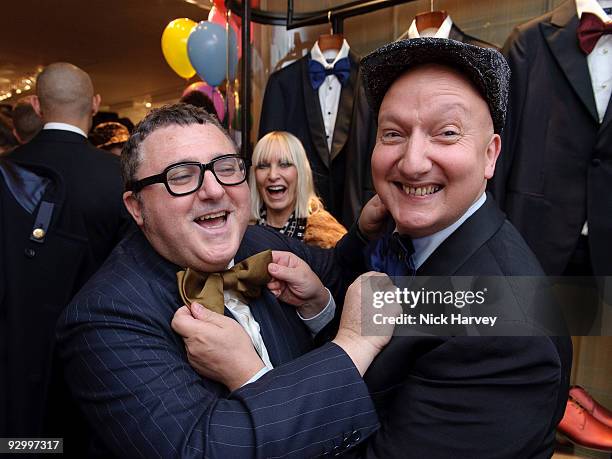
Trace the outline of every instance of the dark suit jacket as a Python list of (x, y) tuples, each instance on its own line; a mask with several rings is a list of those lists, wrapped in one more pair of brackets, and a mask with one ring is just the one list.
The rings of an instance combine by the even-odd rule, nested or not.
[(132, 224), (131, 218), (124, 207), (122, 200), (123, 188), (118, 158), (91, 145), (85, 137), (73, 132), (62, 130), (43, 130), (28, 143), (12, 151), (9, 157), (18, 164), (44, 166), (53, 170), (62, 178), (65, 188), (65, 199), (70, 208), (72, 229), (88, 241), (88, 251), (86, 255), (91, 261), (91, 269), (81, 273), (81, 284), (90, 277), (103, 262), (114, 247)]
[[(331, 343), (306, 354), (313, 346), (310, 333), (298, 317), (293, 307), (278, 302), (268, 290), (250, 305), (275, 369), (256, 382), (230, 393), (220, 384), (200, 377), (188, 363), (183, 341), (170, 327), (174, 313), (181, 305), (176, 284), (176, 273), (179, 268), (158, 255), (138, 230), (121, 242), (101, 269), (75, 298), (59, 322), (59, 341), (71, 389), (96, 431), (102, 456), (145, 457), (311, 457), (344, 448), (369, 435), (377, 426), (377, 418), (365, 385), (347, 354)], [(250, 226), (234, 260), (239, 261), (264, 249), (291, 250), (307, 261), (316, 273), (338, 294), (342, 278), (330, 254), (290, 239), (264, 227)]]
[[(58, 316), (82, 283), (81, 274), (92, 268), (86, 255), (88, 249), (87, 240), (74, 231), (70, 212), (65, 199), (65, 188), (62, 178), (50, 169), (40, 166), (18, 167), (12, 161), (0, 160), (0, 264), (0, 434), (5, 437), (63, 437), (66, 443), (65, 454), (82, 457), (84, 445), (80, 444), (83, 434), (78, 417), (71, 409), (69, 397), (61, 381), (61, 373), (53, 362), (55, 324)], [(49, 223), (45, 228), (46, 233), (43, 240), (32, 239), (32, 231), (39, 226), (39, 210), (52, 205)]]
[[(453, 22), (448, 38), (454, 40), (470, 44), (477, 46), (488, 48), (492, 48), (499, 49), (496, 45), (489, 43), (478, 38), (465, 33)], [(406, 31), (396, 40), (408, 39), (408, 31)]]
[[(503, 48), (512, 72), (508, 116), (503, 135), (502, 149), (491, 188), (502, 208), (525, 239), (549, 274), (562, 274), (574, 251), (584, 223), (588, 219), (592, 266), (596, 275), (612, 275), (612, 201), (611, 197), (612, 169), (612, 109), (610, 104), (603, 122), (599, 124), (586, 57), (579, 49), (576, 34), (578, 19), (574, 2), (569, 0), (553, 11), (516, 28)], [(546, 231), (542, 231), (542, 222), (546, 222)]]
[[(362, 85), (359, 70), (359, 57), (350, 51), (351, 71), (348, 83), (342, 88), (334, 132), (331, 153), (328, 148), (324, 124), (318, 94), (312, 87), (309, 80), (308, 67), (309, 54), (271, 75), (268, 81), (263, 101), (259, 132), (259, 138), (271, 131), (279, 130), (288, 131), (300, 139), (306, 151), (313, 173), (316, 192), (323, 200), (326, 209), (346, 227), (350, 227), (357, 217), (362, 205), (373, 195), (370, 161), (376, 130), (373, 117), (366, 104)], [(355, 97), (362, 97), (364, 104), (355, 105)]]
[[(7, 420), (6, 425), (0, 423), (4, 434), (20, 437), (52, 436), (65, 437), (65, 452), (82, 457), (80, 441), (84, 440), (78, 413), (70, 411), (72, 404), (54, 353), (54, 336), (56, 319), (72, 297), (101, 265), (132, 221), (121, 202), (122, 186), (118, 158), (95, 148), (81, 135), (64, 130), (43, 130), (30, 142), (14, 150), (8, 160), (38, 174), (50, 183), (47, 196), (38, 195), (29, 211), (7, 200), (3, 216), (12, 223), (5, 226), (3, 259), (12, 267), (5, 275), (6, 291), (3, 300), (7, 331), (5, 337), (9, 352), (7, 367), (8, 401), (3, 415)], [(43, 245), (30, 240), (40, 202), (43, 198), (54, 203), (53, 218)], [(24, 197), (28, 192), (18, 191)]]
[[(552, 454), (555, 428), (563, 414), (567, 398), (571, 361), (571, 342), (568, 337), (548, 337), (402, 336), (394, 338), (375, 360), (365, 376), (381, 420), (381, 428), (361, 453), (364, 457), (397, 458), (403, 457), (456, 458), (502, 457), (513, 458), (548, 457)], [(417, 272), (417, 276), (535, 276), (543, 274), (539, 264), (519, 234), (498, 209), (496, 203), (488, 195), (486, 203), (442, 243)], [(525, 293), (510, 284), (519, 307)]]

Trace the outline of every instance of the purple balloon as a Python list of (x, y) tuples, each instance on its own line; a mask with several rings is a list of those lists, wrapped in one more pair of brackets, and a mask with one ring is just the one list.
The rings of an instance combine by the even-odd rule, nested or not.
[(225, 104), (223, 96), (217, 88), (214, 88), (205, 82), (196, 82), (189, 85), (183, 92), (182, 97), (192, 92), (197, 91), (201, 92), (213, 101), (217, 116), (219, 120), (223, 120), (225, 115)]

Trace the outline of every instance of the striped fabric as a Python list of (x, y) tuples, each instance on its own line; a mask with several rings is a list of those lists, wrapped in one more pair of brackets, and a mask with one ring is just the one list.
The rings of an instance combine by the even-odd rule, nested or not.
[[(292, 308), (279, 302), (266, 290), (261, 298), (250, 305), (275, 368), (257, 381), (230, 394), (225, 387), (199, 376), (188, 364), (182, 339), (171, 330), (170, 322), (180, 303), (174, 276), (178, 268), (158, 255), (138, 230), (118, 245), (105, 264), (70, 304), (58, 323), (59, 346), (70, 388), (98, 436), (95, 447), (105, 456), (160, 458), (181, 457), (313, 457), (330, 453), (366, 437), (378, 427), (377, 417), (366, 387), (348, 356), (332, 342), (313, 351), (309, 332)], [(342, 293), (343, 281), (333, 255), (284, 238), (270, 229), (249, 227), (235, 261), (267, 248), (293, 251), (304, 258), (335, 294)]]

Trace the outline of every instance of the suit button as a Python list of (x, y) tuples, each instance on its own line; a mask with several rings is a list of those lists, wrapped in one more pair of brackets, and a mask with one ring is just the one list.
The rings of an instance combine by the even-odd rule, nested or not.
[(350, 440), (352, 443), (356, 443), (360, 441), (361, 440), (361, 436), (359, 432), (357, 431), (353, 431), (351, 435)]
[(334, 457), (338, 457), (342, 455), (344, 448), (343, 449), (340, 445), (336, 445), (332, 450), (332, 454)]
[(594, 167), (596, 167), (600, 166), (601, 162), (601, 159), (597, 158), (593, 158), (591, 162)]
[(34, 258), (36, 254), (35, 250), (30, 248), (26, 248), (28, 249), (25, 249), (24, 253), (27, 258)]

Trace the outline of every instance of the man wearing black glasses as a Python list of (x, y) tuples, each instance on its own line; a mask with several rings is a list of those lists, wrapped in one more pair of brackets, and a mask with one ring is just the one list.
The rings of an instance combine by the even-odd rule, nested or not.
[[(359, 287), (349, 288), (339, 332), (333, 342), (312, 351), (312, 334), (318, 332), (334, 312), (333, 299), (315, 275), (319, 276), (335, 294), (342, 294), (352, 260), (311, 248), (259, 226), (248, 227), (250, 200), (246, 180), (248, 161), (236, 154), (236, 146), (217, 121), (203, 110), (180, 104), (152, 111), (136, 128), (122, 154), (125, 204), (140, 229), (125, 238), (96, 275), (75, 298), (59, 322), (60, 352), (65, 362), (70, 387), (96, 433), (95, 450), (105, 457), (311, 457), (347, 449), (377, 429), (377, 417), (361, 375), (389, 338), (359, 336)], [(251, 355), (237, 355), (234, 346), (228, 346), (225, 359), (216, 367), (192, 369), (189, 358), (192, 349), (205, 347), (208, 340), (223, 339), (225, 330), (242, 326), (252, 343)], [(298, 310), (280, 301), (266, 288), (268, 263), (274, 259), (277, 270), (294, 277), (280, 298), (297, 297)], [(240, 359), (257, 362), (244, 373), (230, 380), (224, 378), (224, 367), (233, 368)], [(357, 241), (347, 238), (337, 251), (345, 254), (358, 253)], [(281, 285), (279, 276), (270, 285), (273, 290)], [(205, 333), (190, 333), (204, 326)], [(284, 252), (259, 253), (268, 249)]]

